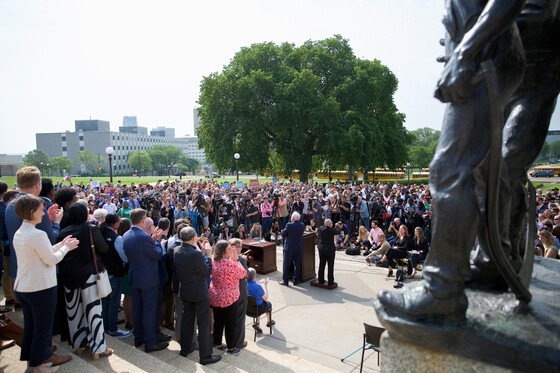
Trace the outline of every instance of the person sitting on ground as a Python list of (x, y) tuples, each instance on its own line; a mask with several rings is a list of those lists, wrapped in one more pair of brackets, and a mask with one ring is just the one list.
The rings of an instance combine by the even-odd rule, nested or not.
[(390, 248), (390, 244), (386, 241), (386, 237), (384, 233), (380, 233), (378, 236), (379, 243), (377, 246), (373, 247), (372, 252), (368, 255), (367, 255), (365, 259), (368, 264), (371, 264), (376, 262), (380, 260), (387, 252)]
[(354, 244), (358, 247), (363, 247), (366, 249), (369, 247), (365, 245), (366, 241), (371, 247), (371, 245), (369, 242), (369, 233), (365, 227), (366, 226), (361, 225), (359, 228), (358, 232), (358, 236)]
[[(248, 237), (244, 224), (240, 224), (238, 227), (237, 231), (233, 233), (233, 238), (238, 238), (242, 240), (247, 239)], [(224, 239), (226, 238), (222, 238), (220, 239)]]
[(281, 232), (282, 231), (280, 223), (278, 219), (275, 219), (273, 222), (270, 234), (270, 241), (275, 243), (278, 244), (282, 241), (282, 237)]
[(393, 248), (389, 249), (386, 254), (381, 260), (380, 262), (385, 262), (383, 261), (388, 260), (388, 272), (387, 277), (393, 277), (393, 267), (395, 267), (395, 259), (400, 259), (404, 258), (408, 255), (408, 251), (412, 250), (412, 240), (405, 225), (401, 225), (399, 229), (398, 237), (394, 243)]
[(259, 316), (256, 320), (256, 323), (253, 323), (253, 327), (258, 333), (262, 333), (262, 329), (260, 327), (260, 314), (266, 313), (267, 318), (267, 322), (266, 326), (269, 327), (275, 324), (275, 321), (271, 317), (272, 304), (268, 300), (268, 291), (267, 287), (268, 283), (268, 278), (265, 278), (264, 288), (256, 282), (256, 270), (253, 268), (249, 268), (247, 271), (247, 279), (248, 295), (255, 297), (257, 306), (257, 313)]
[(341, 221), (338, 221), (337, 226), (338, 230), (337, 231), (338, 237), (335, 245), (337, 250), (341, 250), (346, 249), (349, 245), (350, 239), (349, 241), (350, 232), (348, 226)]
[[(369, 246), (368, 250), (364, 253), (364, 256), (369, 255), (372, 250), (372, 247), (378, 246), (380, 242), (379, 241), (379, 235), (385, 232), (379, 227), (378, 222), (377, 220), (372, 220), (371, 223), (371, 229), (369, 233), (368, 240)], [(367, 245), (364, 241), (364, 245), (367, 246)]]
[(411, 254), (410, 260), (408, 261), (408, 265), (407, 278), (413, 278), (416, 273), (416, 267), (419, 262), (424, 261), (429, 251), (429, 244), (427, 240), (424, 236), (424, 233), (421, 227), (416, 227), (414, 232), (413, 245), (413, 250)]
[(218, 238), (218, 240), (224, 240), (229, 241), (229, 239), (233, 238), (232, 234), (230, 233), (230, 229), (228, 225), (225, 225)]
[(255, 223), (257, 224), (254, 224), (252, 228), (251, 227), (250, 235), (249, 235), (251, 239), (255, 239), (260, 240), (262, 239), (262, 229), (260, 224), (259, 223)]

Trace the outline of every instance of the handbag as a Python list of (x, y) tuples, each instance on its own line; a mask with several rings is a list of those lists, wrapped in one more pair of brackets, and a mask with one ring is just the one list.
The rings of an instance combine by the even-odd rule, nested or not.
[(96, 273), (96, 283), (98, 296), (100, 299), (105, 297), (109, 295), (112, 291), (111, 285), (109, 279), (107, 271), (103, 265), (102, 271), (99, 272), (97, 264), (97, 258), (95, 252), (94, 244), (93, 243), (92, 232), (91, 227), (89, 230), (90, 234), (91, 250), (92, 248), (93, 257)]
[(2, 314), (0, 317), (0, 337), (7, 339), (15, 340), (16, 344), (21, 347), (22, 345), (23, 335), (24, 329), (18, 324), (14, 322), (6, 315)]

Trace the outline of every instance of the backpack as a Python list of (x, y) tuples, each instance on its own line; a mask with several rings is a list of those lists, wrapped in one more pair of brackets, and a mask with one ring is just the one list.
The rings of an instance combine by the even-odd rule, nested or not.
[(360, 249), (358, 247), (352, 246), (350, 247), (348, 247), (345, 252), (348, 255), (359, 255), (360, 253)]

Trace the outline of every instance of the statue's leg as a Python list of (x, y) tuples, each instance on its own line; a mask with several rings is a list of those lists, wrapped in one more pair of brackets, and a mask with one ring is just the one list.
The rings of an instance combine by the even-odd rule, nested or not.
[(487, 91), (485, 85), (481, 84), (475, 88), (475, 94), (471, 100), (464, 104), (449, 104), (446, 109), (442, 131), (435, 156), (430, 167), (430, 188), (433, 198), (432, 242), (430, 251), (423, 269), (424, 280), (416, 286), (409, 286), (400, 292), (379, 292), (379, 300), (386, 309), (397, 311), (415, 318), (434, 317), (441, 317), (449, 321), (460, 321), (464, 319), (467, 307), (467, 301), (464, 293), (465, 281), (469, 273), (469, 256), (479, 227), (480, 215), (479, 197), (475, 194), (480, 182), (475, 176), (484, 165), (489, 146), (490, 124)]
[(521, 90), (512, 98), (511, 107), (504, 131), (504, 144), (503, 153), (509, 178), (511, 192), (510, 196), (511, 210), (509, 228), (509, 236), (511, 244), (511, 256), (514, 264), (518, 268), (521, 264), (521, 241), (524, 217), (527, 210), (527, 201), (525, 189), (528, 170), (539, 154), (545, 141), (552, 114), (556, 105), (558, 92), (549, 87), (542, 86), (529, 90)]

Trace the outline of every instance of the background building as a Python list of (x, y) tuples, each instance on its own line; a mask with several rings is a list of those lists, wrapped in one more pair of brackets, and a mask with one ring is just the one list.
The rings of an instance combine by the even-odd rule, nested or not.
[(22, 155), (18, 155), (0, 154), (0, 177), (7, 176), (15, 176), (19, 167), (19, 166), (23, 165), (24, 161)]
[[(205, 163), (204, 151), (198, 148), (198, 137), (175, 138), (175, 130), (171, 128), (159, 127), (150, 132), (155, 134), (147, 135), (147, 128), (137, 126), (136, 117), (123, 117), (123, 125), (119, 128), (119, 132), (109, 131), (109, 122), (98, 120), (75, 121), (75, 132), (40, 133), (36, 134), (36, 141), (37, 149), (41, 149), (51, 158), (59, 156), (67, 157), (73, 162), (77, 152), (86, 150), (100, 156), (102, 162), (100, 166), (104, 172), (109, 173), (109, 166), (105, 149), (110, 146), (114, 148), (113, 163), (113, 174), (131, 174), (136, 171), (127, 164), (127, 157), (129, 153), (137, 151), (145, 151), (156, 145), (172, 145), (180, 148), (185, 156), (199, 160), (201, 164)], [(86, 173), (85, 165), (74, 165), (74, 169), (69, 174), (81, 174)], [(124, 118), (134, 118), (134, 120), (125, 120)], [(145, 133), (142, 129), (146, 129)]]

